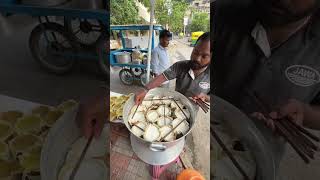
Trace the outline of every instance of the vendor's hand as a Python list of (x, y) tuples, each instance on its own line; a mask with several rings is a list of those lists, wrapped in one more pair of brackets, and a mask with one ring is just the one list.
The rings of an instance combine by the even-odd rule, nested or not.
[(136, 105), (141, 104), (145, 96), (146, 96), (147, 92), (146, 90), (143, 90), (139, 91), (139, 92), (135, 94), (135, 103)]
[(107, 118), (109, 117), (107, 113), (108, 113), (106, 105), (106, 97), (98, 96), (97, 97), (93, 97), (88, 99), (88, 100), (80, 102), (79, 110), (78, 111), (77, 118), (76, 118), (81, 128), (83, 134), (86, 138), (90, 137), (92, 133), (96, 138), (100, 137), (103, 128), (105, 123), (107, 122)]
[(207, 94), (201, 93), (197, 95), (196, 95), (192, 97), (191, 97), (193, 101), (197, 101), (195, 100), (200, 99), (203, 101), (208, 102), (209, 100), (208, 101), (209, 98)]
[(305, 104), (295, 99), (290, 99), (285, 105), (281, 106), (278, 112), (275, 111), (270, 113), (270, 116), (275, 119), (279, 119), (282, 118), (287, 117), (295, 123), (301, 125), (303, 124), (305, 108)]
[(274, 132), (275, 128), (274, 121), (278, 120), (282, 118), (287, 117), (295, 123), (299, 125), (301, 125), (303, 124), (305, 108), (305, 104), (301, 102), (294, 99), (290, 99), (286, 104), (280, 107), (278, 111), (273, 111), (269, 113), (269, 117), (265, 117), (262, 113), (256, 112), (251, 114), (251, 116), (257, 119), (262, 120), (266, 123), (268, 127), (270, 127)]
[(271, 129), (273, 130), (271, 131), (275, 131), (275, 128), (274, 123), (272, 119), (267, 117), (263, 114), (259, 112), (255, 112), (250, 115), (250, 116), (256, 119), (264, 121), (265, 124)]

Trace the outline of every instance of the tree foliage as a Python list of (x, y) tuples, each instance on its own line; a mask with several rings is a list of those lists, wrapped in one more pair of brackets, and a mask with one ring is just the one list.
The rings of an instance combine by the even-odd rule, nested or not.
[[(179, 32), (183, 31), (183, 23), (186, 10), (187, 10), (188, 4), (185, 0), (170, 0), (172, 1), (164, 0), (156, 0), (155, 7), (155, 17), (158, 23), (164, 26), (168, 24), (170, 30), (174, 32)], [(171, 13), (168, 12), (171, 7)]]
[(111, 0), (110, 3), (110, 16), (111, 24), (115, 25), (128, 24), (135, 24), (140, 22), (140, 19), (138, 13), (138, 8), (136, 5), (134, 0)]
[(175, 20), (171, 23), (171, 27), (172, 31), (177, 32), (181, 32), (183, 31), (184, 23), (183, 25), (185, 13), (187, 9), (188, 5), (184, 0), (177, 0), (177, 1), (173, 3), (173, 12), (172, 17), (169, 18)]
[(150, 0), (137, 0), (140, 2), (147, 8), (149, 9), (151, 5), (150, 4)]
[(202, 31), (206, 32), (210, 31), (210, 22), (209, 15), (207, 13), (201, 12), (195, 12), (192, 19), (190, 26), (190, 28), (191, 32)]

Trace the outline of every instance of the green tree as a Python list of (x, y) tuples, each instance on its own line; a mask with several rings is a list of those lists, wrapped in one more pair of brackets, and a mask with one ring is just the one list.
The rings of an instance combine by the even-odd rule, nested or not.
[(141, 2), (145, 7), (149, 9), (151, 5), (150, 4), (150, 0), (139, 0), (139, 2)]
[(165, 5), (165, 1), (167, 0), (158, 0), (156, 1), (155, 2), (155, 18), (158, 24), (162, 24), (160, 25), (164, 26), (169, 23), (168, 19), (169, 20), (168, 10), (166, 6)]
[(115, 25), (128, 24), (135, 24), (141, 21), (138, 15), (138, 8), (136, 5), (134, 0), (111, 0), (110, 3), (110, 16), (111, 24)]
[(184, 0), (174, 0), (176, 1), (172, 1), (173, 8), (172, 9), (172, 14), (171, 14), (169, 23), (171, 31), (176, 32), (181, 32), (183, 31), (184, 23), (183, 25), (184, 19), (184, 18), (188, 5)]
[[(158, 23), (164, 26), (168, 24), (171, 31), (176, 32), (181, 32), (183, 29), (183, 19), (188, 6), (188, 2), (187, 4), (185, 0), (170, 0), (172, 1), (164, 0), (156, 0), (155, 7), (155, 17)], [(169, 14), (169, 11), (168, 6), (170, 3), (171, 5), (171, 14)]]
[(209, 15), (207, 13), (199, 12), (195, 12), (192, 19), (190, 26), (190, 28), (191, 32), (202, 31), (206, 32), (210, 31), (210, 22)]

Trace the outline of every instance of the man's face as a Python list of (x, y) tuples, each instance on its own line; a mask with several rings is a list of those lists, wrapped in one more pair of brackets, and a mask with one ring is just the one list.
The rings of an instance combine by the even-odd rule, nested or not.
[(201, 40), (203, 41), (199, 41), (192, 51), (190, 63), (190, 68), (193, 70), (199, 70), (209, 65), (211, 61), (210, 45), (210, 41), (209, 41)]
[(319, 4), (320, 0), (256, 0), (259, 9), (258, 10), (260, 13), (261, 20), (268, 24), (269, 25), (281, 25), (290, 23), (301, 19), (311, 14), (320, 7)]
[(168, 47), (169, 46), (170, 38), (166, 36), (160, 39), (160, 43), (162, 47)]

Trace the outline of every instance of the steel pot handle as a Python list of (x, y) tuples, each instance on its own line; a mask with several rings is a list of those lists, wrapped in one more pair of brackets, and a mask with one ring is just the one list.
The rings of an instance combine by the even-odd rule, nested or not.
[(166, 150), (166, 146), (162, 144), (150, 144), (149, 149), (156, 152), (162, 152)]

